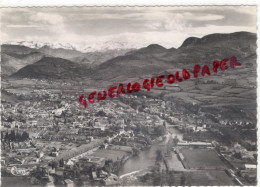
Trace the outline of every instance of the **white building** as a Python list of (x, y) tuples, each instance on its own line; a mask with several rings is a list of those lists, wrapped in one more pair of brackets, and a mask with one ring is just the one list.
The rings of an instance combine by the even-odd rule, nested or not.
[(257, 169), (257, 165), (253, 164), (245, 164), (245, 169), (248, 170), (256, 170)]

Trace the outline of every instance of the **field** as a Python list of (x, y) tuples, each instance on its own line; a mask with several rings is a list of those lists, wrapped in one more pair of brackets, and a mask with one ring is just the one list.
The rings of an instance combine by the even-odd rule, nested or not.
[(102, 149), (98, 149), (97, 151), (92, 154), (92, 156), (105, 158), (106, 159), (113, 159), (111, 160), (115, 161), (122, 158), (126, 155), (126, 156), (130, 154), (122, 150), (116, 150)]
[(234, 185), (233, 181), (232, 180), (225, 172), (226, 171), (217, 171), (207, 170), (201, 171), (201, 170), (199, 171), (193, 171), (188, 173), (188, 184), (186, 185), (206, 186), (204, 185), (211, 186), (225, 186)]
[(213, 150), (201, 149), (191, 150), (193, 149), (183, 149), (181, 151), (185, 159), (186, 164), (188, 168), (186, 169), (222, 169), (226, 168), (218, 156)]
[(177, 157), (177, 156), (176, 154), (172, 154), (172, 157), (168, 158), (167, 159), (168, 165), (170, 170), (175, 170), (180, 171), (185, 170), (182, 164)]

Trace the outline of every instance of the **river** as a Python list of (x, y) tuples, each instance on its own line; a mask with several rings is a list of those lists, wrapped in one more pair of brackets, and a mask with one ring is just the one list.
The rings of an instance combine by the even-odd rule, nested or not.
[[(167, 135), (168, 137), (162, 142), (155, 144), (153, 144), (150, 148), (140, 151), (139, 155), (138, 156), (134, 156), (128, 159), (122, 167), (119, 173), (119, 175), (123, 175), (129, 173), (139, 171), (154, 166), (156, 157), (156, 151), (159, 149), (163, 149), (167, 146), (165, 146), (169, 138), (169, 136), (175, 137), (176, 134), (180, 141), (181, 139), (182, 141), (182, 133), (178, 130), (167, 125), (167, 129), (168, 133)], [(177, 162), (176, 158), (173, 162)]]

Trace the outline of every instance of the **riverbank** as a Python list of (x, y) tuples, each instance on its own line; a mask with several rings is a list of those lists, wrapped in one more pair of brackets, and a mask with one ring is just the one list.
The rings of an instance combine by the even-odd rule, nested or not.
[(135, 171), (134, 171), (120, 176), (119, 178), (120, 182), (123, 186), (128, 185), (138, 185), (142, 186), (144, 184), (141, 182), (139, 182), (138, 177), (142, 176), (150, 172), (149, 169), (143, 169)]

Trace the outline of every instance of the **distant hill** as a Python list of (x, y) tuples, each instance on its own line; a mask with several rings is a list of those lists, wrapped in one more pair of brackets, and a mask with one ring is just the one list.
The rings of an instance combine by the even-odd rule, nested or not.
[(36, 51), (37, 50), (29, 47), (18, 45), (4, 44), (2, 45), (1, 46), (1, 52), (4, 53), (9, 53), (24, 54), (28, 54)]
[(246, 43), (246, 40), (251, 41), (256, 39), (256, 34), (247, 32), (234, 32), (236, 33), (226, 34), (213, 34), (207, 35), (201, 38), (191, 37), (187, 38), (183, 43), (180, 48), (187, 47), (202, 45), (214, 44), (215, 43), (217, 44), (221, 42), (229, 43), (231, 42), (235, 44), (236, 43), (238, 44), (245, 41)]
[(157, 44), (152, 44), (144, 48), (142, 48), (135, 52), (138, 53), (147, 53), (151, 54), (156, 53), (162, 53), (167, 51), (167, 49)]
[(40, 53), (46, 54), (51, 56), (60, 58), (69, 59), (75, 57), (82, 56), (85, 54), (83, 53), (73, 49), (54, 48), (54, 49), (48, 46), (44, 46), (40, 48), (36, 51), (42, 52)]
[(5, 44), (1, 46), (1, 66), (2, 70), (1, 72), (2, 76), (7, 76), (12, 74), (16, 72), (16, 71), (29, 64), (31, 64), (39, 60), (44, 57), (44, 54), (37, 52), (37, 50), (28, 47), (16, 45), (5, 45)]
[(3, 53), (1, 55), (1, 74), (4, 75), (10, 75), (17, 71), (18, 69), (14, 66), (12, 65), (17, 62), (16, 61), (16, 59), (15, 58)]
[(168, 50), (160, 45), (154, 44), (147, 47), (127, 53), (127, 55), (121, 56), (111, 59), (97, 67), (93, 70), (93, 75), (92, 73), (93, 78), (100, 79), (111, 79), (119, 76), (123, 77), (132, 78), (136, 78), (145, 74), (147, 74), (154, 73), (155, 69), (157, 71), (161, 71), (168, 67), (169, 66), (168, 62), (164, 62), (159, 58), (167, 54)]
[(45, 57), (40, 60), (36, 62), (33, 64), (28, 65), (24, 67), (17, 72), (12, 75), (13, 78), (24, 78), (47, 79), (59, 79), (68, 78), (79, 77), (87, 74), (87, 69), (76, 63), (60, 58), (49, 57)]

